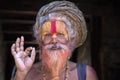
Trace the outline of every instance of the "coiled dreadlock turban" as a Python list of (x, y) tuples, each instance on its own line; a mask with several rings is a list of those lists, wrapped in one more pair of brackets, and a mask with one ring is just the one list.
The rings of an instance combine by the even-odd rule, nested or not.
[(36, 22), (33, 28), (34, 30), (34, 35), (37, 39), (41, 40), (38, 38), (40, 37), (41, 27), (44, 22), (49, 19), (55, 16), (61, 16), (56, 19), (66, 22), (64, 23), (66, 23), (69, 36), (70, 40), (71, 38), (72, 44), (72, 45), (74, 49), (83, 44), (86, 38), (87, 34), (86, 24), (82, 13), (78, 8), (79, 7), (76, 7), (74, 3), (67, 1), (54, 1), (42, 7), (39, 11), (36, 18)]

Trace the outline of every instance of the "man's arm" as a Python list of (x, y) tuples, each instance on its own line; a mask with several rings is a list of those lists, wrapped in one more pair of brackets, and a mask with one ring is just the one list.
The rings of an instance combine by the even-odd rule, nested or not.
[(97, 75), (94, 69), (91, 67), (87, 65), (86, 70), (86, 80), (98, 80)]
[(15, 75), (14, 80), (24, 80), (27, 74), (26, 72), (21, 72), (17, 71)]

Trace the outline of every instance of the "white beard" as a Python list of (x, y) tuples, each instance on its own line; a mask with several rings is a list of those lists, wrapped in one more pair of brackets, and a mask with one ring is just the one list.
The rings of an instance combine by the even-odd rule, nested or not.
[(69, 56), (70, 58), (70, 50), (67, 46), (63, 45), (61, 45), (63, 49), (58, 50), (60, 49), (56, 50), (50, 50), (48, 46), (45, 47), (42, 51), (41, 57), (42, 61), (42, 62), (47, 70), (53, 73), (59, 74), (60, 70), (64, 67), (68, 59)]

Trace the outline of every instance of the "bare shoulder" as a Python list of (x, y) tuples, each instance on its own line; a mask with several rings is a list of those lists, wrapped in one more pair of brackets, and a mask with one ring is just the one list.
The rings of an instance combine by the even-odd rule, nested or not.
[(98, 80), (97, 75), (95, 71), (91, 66), (87, 65), (86, 68), (86, 80)]

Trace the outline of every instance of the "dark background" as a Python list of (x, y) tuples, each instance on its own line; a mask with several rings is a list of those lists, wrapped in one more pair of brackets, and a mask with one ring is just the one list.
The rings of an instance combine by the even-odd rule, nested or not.
[[(91, 64), (96, 71), (99, 78), (99, 80), (120, 80), (120, 77), (118, 72), (120, 72), (120, 14), (120, 1), (118, 0), (69, 0), (75, 3), (84, 14), (88, 26), (89, 40), (89, 46), (83, 47), (90, 50), (90, 55), (85, 55), (90, 57), (90, 61), (86, 61), (91, 63), (88, 64)], [(10, 52), (10, 47), (12, 43), (16, 40), (16, 38), (21, 36), (21, 35), (25, 36), (25, 47), (31, 46), (31, 45), (36, 47), (38, 50), (38, 45), (37, 45), (33, 36), (32, 27), (33, 26), (35, 22), (35, 18), (38, 11), (41, 6), (55, 0), (0, 0), (0, 80), (10, 80), (10, 78), (14, 64), (14, 61), (12, 56)], [(80, 62), (81, 58), (80, 54), (79, 56), (73, 55), (73, 56), (72, 60), (75, 62)], [(77, 51), (79, 52), (79, 48)], [(85, 58), (87, 57), (82, 57)]]

